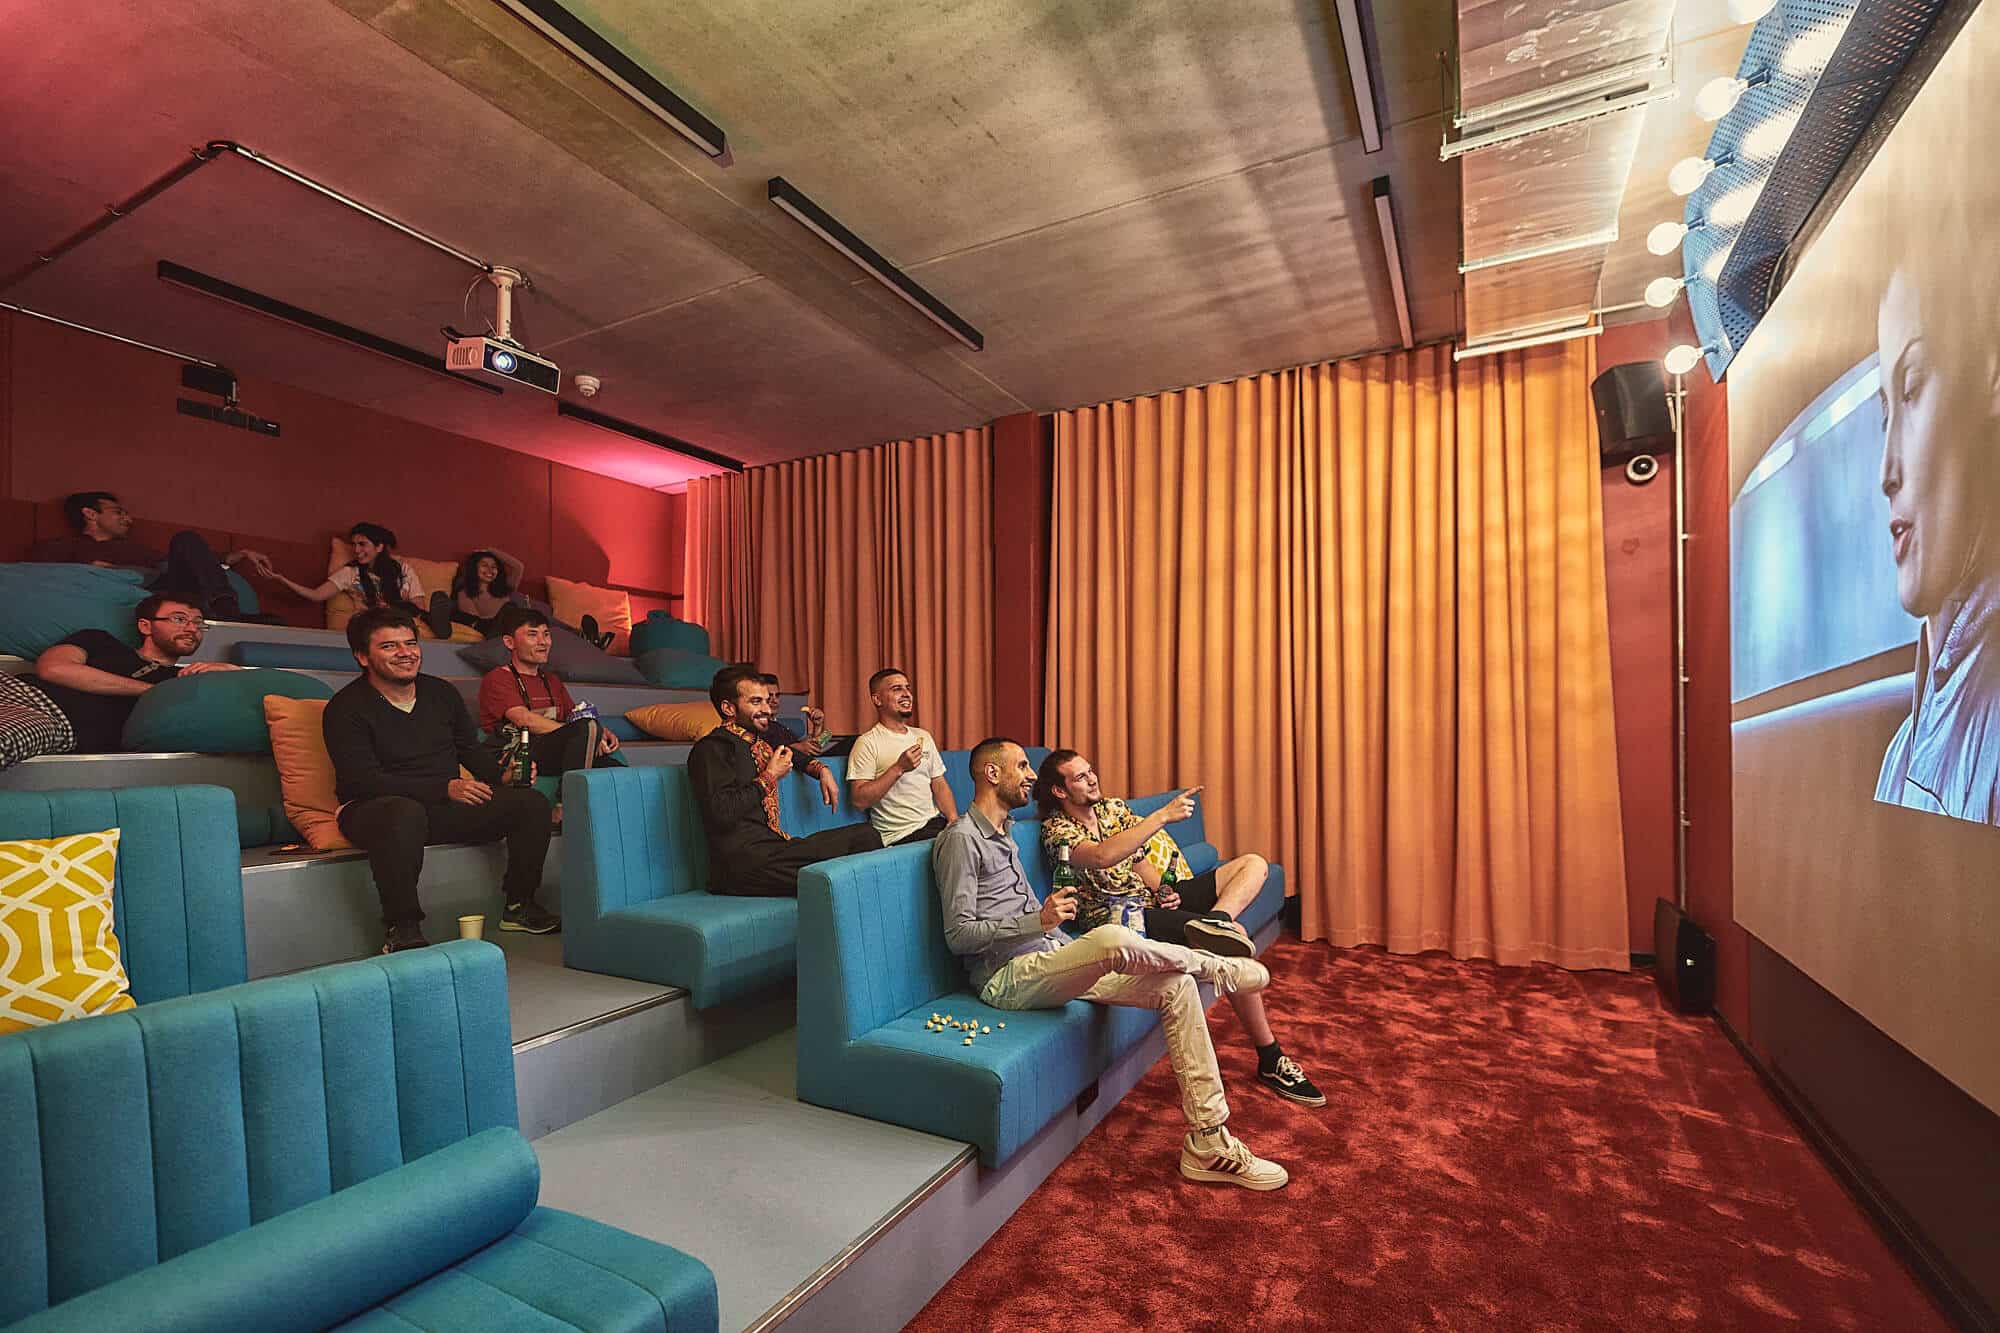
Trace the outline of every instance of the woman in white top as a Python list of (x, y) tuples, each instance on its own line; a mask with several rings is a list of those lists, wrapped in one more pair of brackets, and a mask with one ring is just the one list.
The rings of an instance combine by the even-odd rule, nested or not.
[(352, 594), (365, 610), (383, 607), (400, 609), (428, 625), (438, 639), (448, 639), (451, 634), (450, 604), (430, 605), (416, 571), (395, 555), (396, 533), (380, 524), (365, 522), (354, 524), (348, 535), (355, 559), (335, 570), (318, 587), (307, 587), (291, 580), (264, 562), (257, 569), (306, 600), (324, 603), (343, 591)]

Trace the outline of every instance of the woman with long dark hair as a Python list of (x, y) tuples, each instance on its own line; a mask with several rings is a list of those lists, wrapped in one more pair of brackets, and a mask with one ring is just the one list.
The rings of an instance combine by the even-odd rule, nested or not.
[(347, 535), (354, 552), (353, 559), (332, 572), (322, 584), (308, 589), (273, 569), (266, 570), (270, 576), (298, 596), (322, 604), (342, 592), (351, 593), (364, 609), (398, 608), (428, 624), (436, 638), (449, 639), (452, 630), (448, 603), (440, 616), (438, 605), (425, 606), (427, 599), (415, 570), (395, 555), (396, 533), (381, 524), (363, 522), (354, 524)]
[[(449, 614), (451, 621), (473, 627), (484, 637), (491, 637), (496, 631), (497, 617), (505, 607), (517, 601), (525, 569), (523, 562), (498, 548), (474, 550), (464, 558), (455, 574), (449, 597)], [(434, 593), (433, 602), (448, 594)]]

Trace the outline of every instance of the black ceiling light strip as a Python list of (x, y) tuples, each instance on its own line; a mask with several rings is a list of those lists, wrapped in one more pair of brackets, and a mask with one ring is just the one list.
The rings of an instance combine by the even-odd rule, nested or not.
[(668, 434), (564, 400), (557, 400), (557, 414), (595, 427), (616, 433), (732, 471), (743, 472), (746, 465), (740, 460), (709, 450)]
[(456, 374), (447, 369), (443, 359), (212, 276), (163, 259), (157, 263), (157, 275), (160, 280), (209, 296), (348, 344), (437, 374), (456, 384), (497, 396), (503, 392), (499, 385)]
[(727, 137), (722, 129), (577, 16), (555, 0), (500, 0), (501, 4), (546, 35), (711, 157), (720, 159), (727, 154)]
[(983, 351), (984, 335), (862, 240), (782, 177), (772, 177), (767, 187), (770, 200), (969, 348)]

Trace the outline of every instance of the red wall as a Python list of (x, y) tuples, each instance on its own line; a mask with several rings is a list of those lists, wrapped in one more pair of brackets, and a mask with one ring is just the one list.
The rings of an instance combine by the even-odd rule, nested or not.
[[(1669, 452), (1658, 475), (1647, 486), (1633, 486), (1619, 467), (1602, 470), (1606, 578), (1631, 950), (1652, 953), (1652, 918), (1656, 899), (1675, 897), (1675, 838), (1673, 644), (1672, 622), (1673, 476)], [(1633, 361), (1657, 361), (1669, 345), (1665, 320), (1608, 328), (1597, 344), (1599, 370)]]
[(992, 528), (996, 544), (1023, 552), (1026, 558), (1016, 565), (995, 561), (992, 698), (994, 731), (1033, 746), (1043, 741), (1043, 700), (1052, 473), (1053, 418), (1022, 412), (995, 420), (992, 429)]
[(634, 602), (639, 612), (681, 591), (684, 497), (623, 483), (281, 384), (243, 380), (244, 404), (283, 425), (283, 436), (272, 440), (178, 414), (179, 366), (174, 361), (40, 322), (0, 314), (0, 495), (42, 503), (79, 489), (111, 489), (140, 516), (173, 525), (216, 530), (273, 549), (282, 569), (303, 583), (323, 574), (327, 538), (364, 519), (396, 529), (405, 554), (447, 560), (479, 546), (499, 545), (527, 563), (532, 580), (549, 574), (653, 594)]

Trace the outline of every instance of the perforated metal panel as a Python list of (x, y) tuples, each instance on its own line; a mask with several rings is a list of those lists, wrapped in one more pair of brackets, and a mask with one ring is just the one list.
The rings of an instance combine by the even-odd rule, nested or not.
[[(1951, 0), (1784, 0), (1755, 27), (1737, 74), (1753, 84), (1730, 113), (1718, 121), (1706, 154), (1711, 161), (1735, 160), (1718, 168), (1688, 199), (1683, 219), (1690, 229), (1682, 248), (1691, 312), (1713, 376), (1719, 380), (1768, 307), (1775, 274), (1786, 253), (1865, 136), (1896, 81)], [(1750, 162), (1744, 139), (1776, 117), (1798, 117), (1775, 160)], [(1785, 66), (1796, 44), (1845, 27), (1821, 68)], [(1757, 185), (1763, 183), (1746, 215), (1733, 226), (1715, 218), (1733, 191)]]

